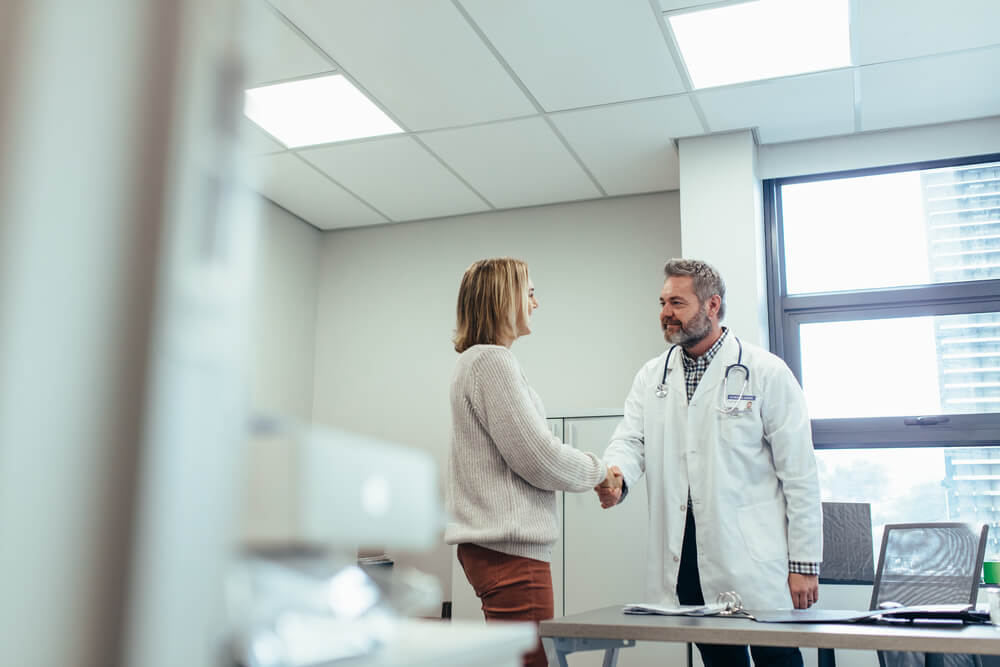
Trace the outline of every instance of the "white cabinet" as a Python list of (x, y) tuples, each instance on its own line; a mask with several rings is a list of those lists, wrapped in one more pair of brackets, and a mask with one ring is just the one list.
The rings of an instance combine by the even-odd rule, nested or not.
[[(596, 493), (565, 494), (564, 520), (565, 614), (572, 614), (607, 606), (644, 601), (644, 585), (647, 539), (647, 515), (646, 482), (645, 477), (629, 489), (628, 498), (618, 506), (606, 510), (601, 508)], [(564, 420), (565, 441), (578, 449), (602, 455), (621, 416), (569, 418)], [(620, 651), (618, 664), (622, 667), (659, 667), (670, 664), (685, 665), (685, 645), (650, 642), (638, 642), (635, 647)], [(603, 652), (589, 652), (569, 655), (569, 662), (571, 666), (602, 665)], [(695, 654), (695, 665), (701, 662)]]
[[(567, 494), (563, 492), (557, 492), (557, 505), (561, 527), (560, 536), (553, 548), (551, 567), (554, 601), (554, 613), (556, 617), (565, 615), (564, 604), (565, 581), (564, 554), (565, 534), (565, 498)], [(555, 435), (566, 442), (566, 437), (563, 419), (548, 419), (549, 427)]]
[[(564, 528), (566, 588), (565, 597), (565, 614), (573, 614), (612, 604), (643, 600), (643, 573), (647, 541), (647, 511), (645, 483), (644, 479), (630, 489), (626, 501), (611, 509), (602, 509), (595, 492), (565, 494)], [(599, 417), (565, 419), (565, 427), (568, 443), (579, 449), (602, 455), (620, 418)]]

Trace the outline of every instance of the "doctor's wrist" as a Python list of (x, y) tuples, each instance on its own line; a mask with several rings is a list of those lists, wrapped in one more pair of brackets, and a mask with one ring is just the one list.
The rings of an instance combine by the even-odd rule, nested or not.
[(805, 575), (819, 575), (820, 563), (800, 561), (793, 561), (789, 560), (789, 572), (791, 573)]

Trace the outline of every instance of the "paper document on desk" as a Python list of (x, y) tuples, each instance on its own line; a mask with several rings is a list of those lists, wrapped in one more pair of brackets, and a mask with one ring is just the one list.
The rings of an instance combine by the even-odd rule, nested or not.
[(755, 610), (751, 612), (755, 621), (766, 623), (836, 623), (855, 622), (876, 616), (879, 612), (853, 610), (811, 609), (804, 609)]
[(988, 613), (974, 610), (970, 604), (944, 604), (892, 608), (863, 611), (816, 609), (755, 610), (748, 613), (757, 621), (768, 623), (870, 623), (886, 621), (947, 621), (969, 623), (985, 623), (988, 619)]
[(631, 603), (624, 606), (623, 611), (626, 614), (663, 615), (698, 616), (708, 616), (717, 615), (726, 609), (726, 604), (691, 605), (669, 606), (658, 605), (649, 603)]

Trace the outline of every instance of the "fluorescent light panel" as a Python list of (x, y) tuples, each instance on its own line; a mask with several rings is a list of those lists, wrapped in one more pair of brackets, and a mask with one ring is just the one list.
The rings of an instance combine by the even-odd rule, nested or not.
[(338, 74), (254, 88), (246, 91), (244, 112), (247, 117), (288, 147), (293, 148), (403, 132), (397, 125), (343, 76)]
[(850, 66), (850, 38), (847, 0), (758, 0), (704, 10), (672, 15), (668, 17), (694, 88), (704, 88)]

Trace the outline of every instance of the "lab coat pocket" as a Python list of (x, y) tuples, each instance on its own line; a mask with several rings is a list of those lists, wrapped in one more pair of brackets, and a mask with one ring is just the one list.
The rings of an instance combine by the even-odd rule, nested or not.
[(752, 409), (746, 409), (728, 414), (719, 413), (719, 430), (722, 441), (729, 443), (748, 443), (759, 444), (763, 436), (762, 424), (759, 418)]
[(753, 559), (761, 562), (778, 560), (787, 557), (787, 540), (784, 529), (785, 518), (783, 509), (779, 500), (774, 500), (742, 507), (737, 510), (738, 521), (748, 552)]

